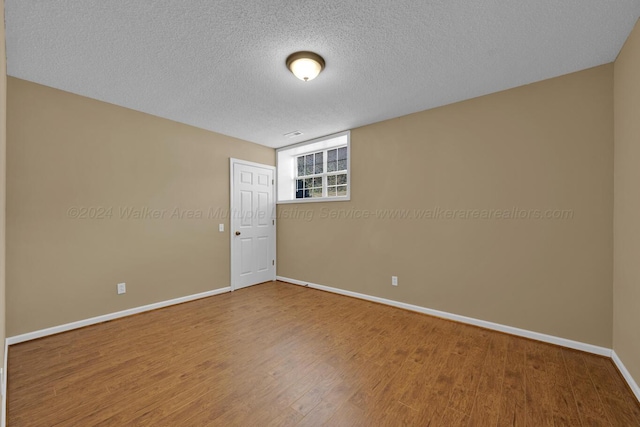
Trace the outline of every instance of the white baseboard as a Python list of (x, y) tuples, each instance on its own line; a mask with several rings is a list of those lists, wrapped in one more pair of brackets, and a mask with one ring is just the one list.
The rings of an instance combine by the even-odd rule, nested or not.
[(2, 397), (1, 395), (0, 423), (0, 427), (6, 427), (6, 406), (7, 398), (6, 400), (7, 389), (7, 385), (8, 369), (7, 371), (8, 363), (8, 341), (6, 338), (4, 341), (4, 354), (3, 371), (1, 385), (0, 383)]
[(340, 289), (289, 278), (277, 276), (277, 280), (294, 284), (343, 295), (392, 306), (433, 316), (510, 334), (561, 346), (607, 357), (611, 357), (612, 353), (611, 349), (540, 333), (486, 321), (450, 313), (401, 302)]
[(61, 325), (31, 332), (6, 338), (7, 344), (11, 345), (43, 337), (107, 321), (140, 313), (165, 307), (182, 303), (232, 291), (230, 287), (225, 287), (219, 289), (186, 296), (129, 309)]
[(612, 353), (612, 359), (616, 366), (619, 370), (630, 387), (634, 394), (640, 403), (640, 386), (636, 382), (614, 350)]

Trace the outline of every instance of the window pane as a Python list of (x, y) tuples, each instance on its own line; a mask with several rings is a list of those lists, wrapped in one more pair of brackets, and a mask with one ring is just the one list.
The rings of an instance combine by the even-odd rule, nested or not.
[(314, 187), (319, 187), (321, 188), (323, 184), (322, 183), (323, 178), (321, 177), (316, 177), (318, 178), (314, 178)]
[(347, 168), (347, 161), (345, 160), (339, 160), (338, 163), (338, 169), (336, 170), (346, 170)]
[(345, 147), (343, 147), (338, 149), (338, 160), (346, 160), (347, 158), (347, 148)]
[(312, 155), (308, 155), (306, 156), (305, 157), (305, 175), (310, 175), (314, 174), (314, 156)]
[(309, 179), (305, 179), (305, 189), (308, 189), (313, 187), (313, 178), (307, 178)]
[(296, 192), (296, 199), (300, 199), (303, 198), (304, 192), (304, 190), (299, 190), (297, 191)]
[(323, 173), (323, 152), (320, 152), (315, 154), (315, 172), (316, 174)]
[(312, 190), (312, 197), (316, 198), (321, 197), (322, 197), (322, 188), (316, 188)]
[(304, 188), (304, 184), (303, 180), (298, 179), (296, 183), (296, 189), (299, 190), (303, 189)]
[(347, 183), (347, 175), (345, 174), (341, 174), (336, 176), (338, 186), (339, 185), (346, 185)]
[(337, 149), (327, 150), (327, 172), (332, 172), (337, 170)]
[(304, 156), (301, 156), (297, 158), (297, 176), (303, 176), (304, 174)]
[(347, 187), (345, 186), (338, 186), (337, 189), (337, 195), (340, 196), (346, 196), (347, 192)]
[(336, 176), (334, 175), (332, 175), (327, 177), (327, 183), (329, 186), (336, 185)]
[(336, 196), (336, 188), (335, 186), (333, 187), (328, 187), (328, 195), (329, 197)]

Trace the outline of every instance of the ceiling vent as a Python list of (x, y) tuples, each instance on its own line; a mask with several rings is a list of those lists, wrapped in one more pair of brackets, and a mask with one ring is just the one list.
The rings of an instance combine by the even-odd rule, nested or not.
[(294, 132), (290, 132), (283, 135), (286, 138), (293, 138), (302, 135), (303, 133), (299, 131), (292, 131)]

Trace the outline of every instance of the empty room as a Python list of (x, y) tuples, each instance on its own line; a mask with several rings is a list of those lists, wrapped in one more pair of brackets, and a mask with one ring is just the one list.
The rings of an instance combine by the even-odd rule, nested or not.
[(0, 335), (1, 426), (640, 426), (640, 0), (345, 1), (171, 0), (113, 2), (93, 0), (0, 0), (3, 14), (0, 43)]

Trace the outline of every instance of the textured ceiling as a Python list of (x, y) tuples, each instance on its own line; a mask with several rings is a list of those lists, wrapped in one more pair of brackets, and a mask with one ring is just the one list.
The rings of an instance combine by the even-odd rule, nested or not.
[[(265, 145), (277, 147), (549, 78), (613, 61), (640, 14), (640, 0), (380, 0), (376, 1), (356, 0), (149, 0), (127, 1), (84, 0), (6, 0), (8, 74), (17, 77)], [(284, 66), (287, 55), (298, 50), (314, 50), (326, 59), (326, 68), (319, 77), (307, 84), (295, 78)], [(298, 130), (304, 135), (289, 139), (282, 134)]]

